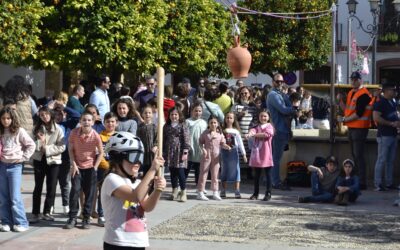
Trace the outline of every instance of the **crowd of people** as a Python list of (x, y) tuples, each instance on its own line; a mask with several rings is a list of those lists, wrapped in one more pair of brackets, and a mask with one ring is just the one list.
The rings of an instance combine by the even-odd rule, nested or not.
[[(63, 228), (71, 229), (77, 226), (79, 215), (82, 219), (81, 228), (90, 229), (91, 218), (98, 218), (98, 225), (106, 227), (105, 248), (118, 243), (112, 237), (128, 237), (122, 233), (129, 227), (130, 232), (141, 232), (146, 229), (143, 220), (143, 212), (153, 210), (166, 184), (164, 178), (155, 176), (160, 164), (169, 170), (172, 189), (169, 199), (185, 203), (187, 199), (186, 186), (189, 173), (193, 170), (198, 200), (220, 200), (227, 197), (228, 184), (233, 184), (235, 198), (241, 199), (240, 186), (242, 165), (246, 164), (253, 170), (254, 190), (249, 200), (259, 200), (259, 187), (261, 178), (264, 173), (265, 191), (263, 202), (272, 199), (272, 189), (291, 190), (286, 181), (281, 179), (280, 170), (282, 155), (288, 147), (292, 129), (329, 129), (330, 106), (326, 100), (313, 96), (301, 87), (295, 88), (287, 87), (282, 74), (274, 74), (271, 85), (260, 88), (246, 86), (240, 79), (231, 88), (227, 82), (215, 82), (201, 79), (196, 89), (192, 87), (189, 79), (185, 78), (173, 88), (165, 85), (164, 117), (160, 117), (157, 111), (157, 80), (151, 76), (146, 77), (134, 90), (120, 83), (111, 84), (110, 77), (103, 75), (97, 79), (96, 88), (93, 92), (83, 84), (74, 85), (69, 96), (62, 91), (56, 95), (48, 90), (46, 96), (37, 101), (23, 77), (15, 76), (8, 81), (3, 90), (3, 107), (0, 113), (1, 160), (0, 165), (0, 207), (1, 231), (23, 232), (29, 228), (29, 223), (38, 223), (41, 219), (52, 221), (57, 183), (60, 185), (63, 211), (69, 218)], [(324, 167), (310, 166), (312, 189), (312, 196), (299, 197), (299, 202), (335, 202), (341, 206), (356, 200), (366, 185), (365, 166), (363, 145), (373, 116), (378, 128), (378, 158), (375, 169), (375, 184), (377, 191), (394, 187), (392, 173), (400, 121), (394, 101), (395, 89), (393, 85), (383, 85), (383, 94), (377, 99), (372, 97), (362, 84), (362, 76), (356, 71), (352, 76), (353, 89), (349, 93), (344, 108), (344, 116), (338, 119), (349, 127), (349, 137), (354, 161), (350, 159), (345, 160), (340, 168), (335, 156), (328, 157)], [(35, 181), (32, 199), (32, 215), (28, 222), (20, 193), (22, 168), (31, 159), (33, 165)], [(135, 221), (123, 228), (117, 225), (126, 218), (115, 218), (110, 215), (121, 203)], [(164, 121), (162, 155), (157, 155), (157, 124), (160, 119)], [(211, 178), (211, 196), (207, 196), (206, 183), (209, 174)], [(46, 180), (46, 195), (42, 210), (41, 199), (44, 180)], [(136, 234), (139, 245), (147, 245), (144, 235)], [(385, 181), (381, 179), (385, 167)]]

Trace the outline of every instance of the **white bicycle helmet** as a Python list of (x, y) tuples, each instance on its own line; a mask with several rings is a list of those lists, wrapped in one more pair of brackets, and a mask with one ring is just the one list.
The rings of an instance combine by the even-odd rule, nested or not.
[(110, 138), (105, 147), (105, 153), (109, 155), (111, 159), (115, 157), (122, 157), (132, 163), (136, 163), (138, 162), (143, 163), (144, 155), (144, 147), (139, 137), (136, 136), (129, 132), (120, 131), (113, 134)]

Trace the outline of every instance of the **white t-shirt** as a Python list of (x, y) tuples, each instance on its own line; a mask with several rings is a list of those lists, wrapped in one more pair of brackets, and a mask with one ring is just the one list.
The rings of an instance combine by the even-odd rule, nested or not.
[(107, 243), (112, 245), (132, 247), (148, 247), (149, 243), (146, 219), (144, 216), (144, 211), (139, 204), (127, 201), (124, 202), (111, 195), (115, 190), (121, 186), (126, 185), (130, 185), (134, 190), (140, 182), (138, 179), (133, 185), (128, 178), (124, 178), (111, 172), (104, 180), (101, 191), (101, 198), (103, 206), (106, 223), (105, 224), (105, 234), (103, 240)]

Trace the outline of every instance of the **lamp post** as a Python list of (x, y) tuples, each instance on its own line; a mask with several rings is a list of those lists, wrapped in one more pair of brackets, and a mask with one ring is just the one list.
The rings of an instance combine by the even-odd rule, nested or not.
[[(351, 73), (351, 57), (350, 53), (351, 49), (351, 28), (352, 20), (354, 19), (358, 21), (358, 27), (366, 33), (370, 35), (372, 39), (373, 48), (372, 53), (372, 83), (376, 83), (376, 56), (377, 42), (379, 18), (380, 12), (381, 0), (369, 0), (370, 6), (370, 10), (373, 17), (373, 23), (369, 24), (365, 27), (363, 26), (363, 22), (355, 15), (358, 2), (355, 0), (350, 0), (346, 3), (348, 6), (349, 15), (348, 26), (348, 49), (347, 54), (348, 70), (347, 75), (349, 80)], [(395, 2), (398, 1), (400, 5), (400, 0), (395, 0)]]

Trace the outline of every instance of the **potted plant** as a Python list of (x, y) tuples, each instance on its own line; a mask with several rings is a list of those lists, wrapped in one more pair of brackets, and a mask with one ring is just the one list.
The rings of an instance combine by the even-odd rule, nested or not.
[(382, 45), (394, 45), (398, 43), (399, 41), (399, 35), (397, 33), (393, 32), (389, 32), (379, 37), (379, 40)]

